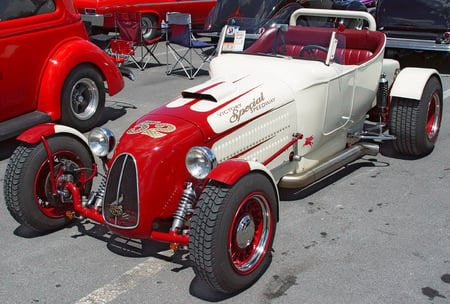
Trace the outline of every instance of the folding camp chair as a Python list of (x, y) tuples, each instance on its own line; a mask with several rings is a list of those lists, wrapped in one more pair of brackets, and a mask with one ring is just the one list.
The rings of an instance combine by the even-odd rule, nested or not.
[[(162, 64), (155, 56), (154, 52), (161, 37), (158, 37), (150, 40), (144, 39), (143, 34), (144, 28), (142, 27), (141, 14), (136, 12), (130, 12), (126, 13), (118, 12), (114, 12), (114, 17), (116, 30), (118, 30), (118, 35), (116, 39), (111, 40), (111, 51), (113, 56), (117, 58), (116, 62), (120, 62), (120, 57), (131, 60), (139, 69), (144, 70), (151, 57), (159, 64)], [(138, 47), (142, 51), (139, 60), (136, 58)]]
[[(166, 14), (166, 22), (168, 29), (166, 32), (166, 57), (167, 61), (166, 70), (166, 74), (169, 75), (176, 71), (183, 70), (189, 79), (193, 79), (201, 69), (205, 63), (210, 61), (211, 57), (214, 55), (215, 45), (196, 39), (193, 34), (191, 24), (191, 15), (187, 13), (170, 12)], [(195, 53), (200, 58), (201, 62), (199, 66), (195, 67), (193, 60), (193, 55)], [(169, 51), (176, 61), (169, 69)], [(185, 47), (183, 49), (175, 48), (174, 45)], [(179, 64), (180, 68), (176, 69)]]

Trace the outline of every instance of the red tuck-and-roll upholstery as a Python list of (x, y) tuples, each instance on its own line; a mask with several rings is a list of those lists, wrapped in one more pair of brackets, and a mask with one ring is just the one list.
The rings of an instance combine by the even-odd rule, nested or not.
[[(384, 34), (376, 31), (347, 29), (342, 32), (337, 32), (337, 37), (339, 41), (336, 52), (336, 55), (342, 64), (351, 65), (359, 65), (369, 60), (381, 50), (384, 44), (385, 38)], [(299, 57), (301, 50), (307, 45), (319, 45), (328, 48), (331, 34), (336, 29), (328, 28), (302, 27), (295, 27), (289, 26), (289, 30), (283, 33), (286, 46), (286, 56)], [(255, 43), (246, 50), (246, 52), (253, 53), (271, 53), (277, 31), (274, 27), (266, 31)], [(316, 50), (314, 51), (319, 59), (325, 59), (326, 53)], [(281, 39), (278, 45), (281, 50)]]

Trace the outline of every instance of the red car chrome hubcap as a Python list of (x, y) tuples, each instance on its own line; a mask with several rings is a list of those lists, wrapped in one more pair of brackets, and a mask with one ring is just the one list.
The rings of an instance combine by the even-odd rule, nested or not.
[(243, 200), (237, 210), (233, 219), (229, 236), (228, 250), (230, 259), (233, 266), (236, 271), (242, 274), (248, 273), (254, 270), (259, 264), (265, 255), (270, 241), (273, 222), (272, 224), (271, 210), (269, 201), (265, 195), (261, 193), (252, 193)]
[(440, 123), (441, 104), (439, 94), (436, 92), (432, 95), (428, 109), (427, 120), (427, 127), (426, 125), (428, 138), (431, 142), (434, 139), (438, 132)]

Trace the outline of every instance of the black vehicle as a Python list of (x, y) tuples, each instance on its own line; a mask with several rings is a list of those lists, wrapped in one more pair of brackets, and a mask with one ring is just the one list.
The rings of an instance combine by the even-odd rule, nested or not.
[(297, 0), (218, 0), (215, 6), (210, 12), (205, 25), (205, 30), (213, 32), (219, 32), (224, 25), (228, 23), (230, 19), (236, 18), (234, 19), (244, 18), (247, 20), (252, 20), (252, 24), (247, 25), (247, 29), (252, 29), (256, 30), (260, 28), (265, 28), (274, 23), (287, 23), (292, 12), (302, 7)]
[(388, 52), (389, 56), (398, 55), (407, 51), (435, 51), (450, 53), (450, 0), (378, 0), (376, 11), (376, 20), (378, 29), (384, 32), (388, 38), (387, 43)]
[(257, 32), (272, 26), (277, 23), (282, 23), (287, 24), (292, 13), (296, 10), (303, 7), (308, 8), (338, 9), (345, 10), (367, 10), (366, 6), (361, 1), (353, 0), (217, 0), (216, 4), (210, 12), (204, 27), (206, 31), (219, 32), (225, 24), (234, 25), (238, 25), (249, 32)]

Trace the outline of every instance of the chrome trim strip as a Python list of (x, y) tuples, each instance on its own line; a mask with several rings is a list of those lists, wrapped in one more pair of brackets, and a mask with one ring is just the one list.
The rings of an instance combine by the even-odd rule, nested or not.
[(102, 27), (104, 24), (104, 15), (98, 14), (80, 14), (83, 21), (85, 22), (89, 22), (94, 26), (98, 26)]
[(415, 39), (399, 38), (387, 37), (387, 41), (386, 46), (388, 48), (398, 48), (407, 49), (422, 50), (443, 51), (450, 52), (450, 44), (438, 44), (433, 40), (425, 40)]
[[(123, 155), (125, 155), (125, 159), (123, 160), (122, 167), (120, 171), (119, 182), (116, 184), (119, 186), (116, 193), (116, 199), (118, 199), (120, 195), (120, 188), (123, 177), (124, 169), (129, 157), (130, 157), (134, 164), (136, 177), (135, 176), (136, 182), (136, 191), (137, 203), (136, 201), (137, 209), (137, 220), (135, 225), (127, 227), (122, 226), (113, 224), (106, 220), (105, 213), (105, 209), (106, 208), (102, 208), (102, 215), (107, 225), (125, 230), (134, 229), (139, 226), (140, 216), (139, 186), (138, 173), (137, 171), (138, 169), (134, 156), (128, 153), (123, 153), (118, 155), (110, 168), (113, 168), (117, 160)], [(108, 175), (106, 186), (106, 190), (108, 190), (108, 184), (110, 176)], [(103, 207), (107, 203), (103, 202)]]
[[(171, 6), (175, 5), (186, 4), (190, 4), (194, 3), (196, 4), (204, 2), (205, 3), (212, 2), (216, 2), (216, 0), (208, 0), (200, 1), (196, 0), (186, 1), (181, 1), (179, 0), (175, 2), (163, 2), (153, 3), (155, 2), (149, 3), (143, 3), (127, 5), (127, 7), (148, 7), (164, 5), (171, 5)], [(121, 8), (124, 6), (122, 5), (114, 5), (116, 6), (101, 7), (102, 10), (116, 9)]]

